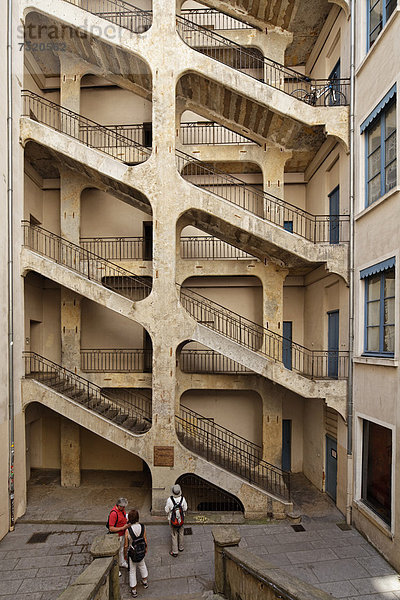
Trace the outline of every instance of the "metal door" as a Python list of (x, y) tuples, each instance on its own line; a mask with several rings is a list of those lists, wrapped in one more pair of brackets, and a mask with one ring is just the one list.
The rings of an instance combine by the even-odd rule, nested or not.
[(338, 362), (339, 340), (339, 310), (328, 312), (328, 376), (332, 378), (338, 378)]
[(292, 369), (292, 321), (283, 321), (283, 331), (282, 354), (282, 361), (285, 367), (290, 370)]
[(337, 441), (330, 437), (326, 435), (326, 493), (336, 502), (337, 474)]
[(282, 469), (285, 471), (291, 471), (291, 429), (292, 421), (287, 419), (283, 419), (282, 422)]
[(330, 244), (338, 244), (340, 240), (340, 229), (339, 216), (340, 208), (339, 185), (329, 194), (329, 240)]

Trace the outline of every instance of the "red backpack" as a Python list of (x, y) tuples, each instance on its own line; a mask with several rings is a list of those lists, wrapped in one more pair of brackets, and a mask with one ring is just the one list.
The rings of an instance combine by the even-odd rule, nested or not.
[(182, 507), (183, 495), (180, 500), (179, 503), (175, 502), (173, 496), (170, 496), (171, 500), (173, 504), (173, 507), (171, 513), (171, 521), (170, 519), (171, 526), (178, 528), (182, 526), (184, 522), (184, 513)]

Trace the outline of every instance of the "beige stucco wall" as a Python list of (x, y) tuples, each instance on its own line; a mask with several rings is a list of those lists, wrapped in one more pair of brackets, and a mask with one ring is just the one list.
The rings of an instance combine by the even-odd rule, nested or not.
[(191, 390), (184, 393), (181, 398), (181, 405), (185, 407), (189, 408), (202, 415), (209, 418), (213, 418), (216, 424), (219, 424), (237, 434), (257, 444), (262, 445), (262, 401), (258, 393), (251, 390), (236, 391), (236, 390), (225, 391), (208, 389), (210, 390)]
[(81, 305), (81, 348), (109, 348), (136, 348), (138, 349), (143, 347), (143, 339), (144, 331), (142, 327), (136, 323), (108, 310), (104, 307), (89, 300), (83, 299)]
[[(142, 471), (143, 462), (133, 454), (115, 445), (103, 438), (80, 426), (81, 461), (80, 465), (82, 470), (99, 470)], [(60, 442), (60, 427), (63, 417), (46, 408), (43, 408), (41, 417), (30, 424), (30, 468), (45, 469), (60, 469), (61, 465)]]

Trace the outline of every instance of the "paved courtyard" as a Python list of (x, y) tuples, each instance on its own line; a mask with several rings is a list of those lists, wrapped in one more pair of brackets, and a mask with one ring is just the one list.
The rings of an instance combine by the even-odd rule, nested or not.
[[(343, 516), (326, 496), (320, 493), (302, 477), (294, 481), (293, 498), (297, 509), (301, 512), (303, 531), (296, 531), (286, 520), (260, 524), (239, 524), (242, 547), (338, 598), (349, 600), (400, 600), (400, 581), (396, 572), (355, 529), (342, 530)], [(106, 531), (104, 525), (112, 493), (100, 494), (95, 492), (81, 495), (82, 489), (75, 490), (75, 497), (70, 499), (71, 490), (62, 491), (54, 482), (48, 487), (41, 482), (41, 503), (38, 490), (31, 495), (33, 501), (24, 518), (17, 523), (15, 532), (8, 534), (0, 543), (0, 600), (53, 600), (76, 578), (90, 561), (89, 547), (94, 537)], [(150, 600), (191, 600), (212, 596), (214, 554), (211, 530), (215, 525), (199, 522), (198, 515), (186, 523), (185, 551), (175, 559), (169, 555), (169, 530), (163, 519), (154, 520), (143, 510), (147, 528), (149, 547), (147, 562), (149, 570), (149, 587), (146, 591), (139, 585), (138, 596)], [(61, 522), (70, 520), (70, 511), (62, 511), (62, 506), (73, 506), (78, 496), (82, 501), (75, 513), (76, 524)], [(122, 569), (121, 588), (123, 600), (130, 598), (126, 570)], [(30, 543), (31, 535), (41, 532), (48, 535), (42, 542)], [(143, 491), (138, 497), (144, 500), (147, 494)], [(85, 524), (92, 517), (96, 524)], [(52, 506), (58, 516), (51, 513)], [(56, 523), (44, 523), (53, 519)]]

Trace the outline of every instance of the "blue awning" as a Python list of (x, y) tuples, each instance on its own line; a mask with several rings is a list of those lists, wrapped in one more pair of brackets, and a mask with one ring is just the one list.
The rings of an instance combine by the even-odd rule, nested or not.
[(376, 264), (370, 267), (368, 267), (360, 271), (360, 280), (370, 276), (381, 272), (390, 269), (395, 266), (395, 257), (391, 257), (391, 258)]
[(370, 114), (363, 122), (360, 127), (360, 133), (363, 133), (365, 130), (394, 97), (396, 94), (396, 84), (395, 84), (376, 107)]

